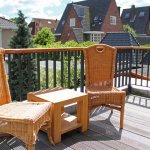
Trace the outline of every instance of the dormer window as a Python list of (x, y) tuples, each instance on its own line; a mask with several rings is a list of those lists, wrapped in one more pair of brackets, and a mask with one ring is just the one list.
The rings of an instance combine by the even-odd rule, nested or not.
[(85, 16), (84, 11), (84, 7), (78, 6), (77, 9), (77, 13), (79, 17), (84, 17)]
[(139, 13), (139, 17), (143, 17), (144, 15), (144, 11), (142, 11)]
[(75, 18), (70, 18), (70, 27), (75, 27)]
[(116, 25), (116, 16), (110, 16), (110, 24), (112, 25)]
[(136, 15), (134, 15), (134, 17), (130, 19), (130, 22), (134, 22), (135, 21)]
[(94, 21), (98, 21), (99, 17), (100, 16), (95, 16), (94, 19)]
[(95, 16), (93, 20), (93, 23), (97, 25), (102, 23), (102, 18), (101, 20), (100, 16)]
[(63, 26), (65, 24), (65, 20), (63, 20), (62, 23)]
[(125, 16), (125, 18), (129, 18), (130, 17), (130, 13), (126, 13)]

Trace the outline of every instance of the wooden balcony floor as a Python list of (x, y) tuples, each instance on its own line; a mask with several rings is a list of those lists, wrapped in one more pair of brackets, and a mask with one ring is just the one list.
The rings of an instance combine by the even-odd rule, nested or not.
[[(137, 149), (150, 150), (150, 99), (132, 95), (126, 97), (125, 116), (125, 125), (123, 130), (119, 130), (119, 112), (115, 111), (112, 115), (108, 109), (102, 107), (95, 109), (91, 115), (90, 124), (89, 130), (84, 134), (77, 131), (73, 131), (62, 136), (62, 142), (53, 147), (50, 143), (49, 145), (48, 139), (45, 133), (40, 132), (38, 138), (35, 148), (35, 150), (88, 150), (113, 149), (128, 150), (133, 149)], [(7, 138), (0, 138), (0, 150), (25, 150), (24, 144), (19, 140), (13, 137)]]

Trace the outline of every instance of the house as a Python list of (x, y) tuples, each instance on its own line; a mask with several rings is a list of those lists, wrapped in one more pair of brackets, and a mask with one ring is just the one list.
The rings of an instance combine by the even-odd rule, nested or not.
[[(131, 33), (127, 32), (113, 32), (111, 33), (106, 33), (105, 37), (102, 39), (100, 43), (106, 44), (112, 46), (140, 46), (136, 39)], [(136, 51), (132, 51), (132, 62), (135, 63), (136, 61)], [(140, 62), (142, 58), (142, 54), (140, 50), (138, 56), (139, 58), (139, 60)], [(123, 59), (122, 57), (121, 60)]]
[(136, 9), (135, 5), (132, 5), (132, 7), (127, 9), (124, 9), (121, 16), (122, 22), (125, 26), (125, 24), (129, 24), (136, 32), (139, 35), (150, 35), (150, 6), (142, 7), (137, 7)]
[(107, 44), (111, 46), (139, 46), (139, 44), (136, 39), (131, 33), (125, 32), (113, 32), (109, 33), (106, 33), (105, 37), (102, 39), (100, 43)]
[(33, 36), (37, 34), (37, 32), (41, 30), (43, 27), (47, 27), (51, 29), (52, 33), (54, 33), (56, 29), (59, 22), (60, 21), (56, 19), (56, 20), (51, 19), (47, 19), (33, 18), (29, 24), (30, 25), (28, 25), (31, 30), (31, 33)]
[(99, 42), (106, 32), (118, 32), (123, 31), (123, 28), (119, 12), (119, 10), (117, 7), (115, 0), (84, 0), (86, 1), (82, 1), (68, 4), (62, 16), (57, 28), (55, 32), (56, 40), (59, 41), (59, 40), (63, 42), (63, 43), (70, 40), (74, 40), (78, 42), (89, 41)]
[(18, 28), (17, 27), (15, 23), (9, 20), (2, 17), (0, 17), (0, 47), (5, 48), (9, 48), (9, 43), (12, 36), (16, 34), (15, 33), (14, 30)]

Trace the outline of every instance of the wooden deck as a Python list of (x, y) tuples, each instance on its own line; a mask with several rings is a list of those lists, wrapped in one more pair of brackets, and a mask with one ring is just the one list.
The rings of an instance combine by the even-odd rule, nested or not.
[[(91, 115), (90, 124), (89, 130), (84, 134), (77, 131), (73, 131), (69, 133), (63, 135), (62, 142), (56, 145), (57, 146), (52, 146), (48, 141), (46, 134), (42, 132), (39, 133), (38, 139), (34, 150), (88, 150), (115, 149), (124, 150), (137, 149), (150, 150), (150, 99), (132, 95), (131, 95), (126, 97), (125, 114), (125, 126), (123, 130), (119, 130), (119, 112), (115, 111), (112, 115), (109, 110), (105, 108), (101, 107), (94, 110)], [(19, 140), (13, 137), (7, 138), (0, 138), (0, 150), (25, 150), (24, 144)]]

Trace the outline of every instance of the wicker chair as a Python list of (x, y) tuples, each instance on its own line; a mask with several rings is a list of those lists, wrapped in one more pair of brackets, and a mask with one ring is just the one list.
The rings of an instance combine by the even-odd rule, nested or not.
[(0, 132), (7, 133), (12, 135), (18, 138), (24, 142), (28, 150), (33, 150), (35, 142), (36, 142), (37, 134), (40, 128), (46, 123), (49, 140), (52, 142), (50, 131), (51, 122), (51, 112), (50, 107), (51, 109), (51, 104), (48, 102), (12, 102), (11, 104), (11, 98), (9, 88), (6, 77), (3, 54), (3, 50), (0, 50)]
[(116, 49), (112, 47), (105, 45), (95, 45), (88, 48), (85, 48), (84, 51), (85, 62), (86, 70), (86, 92), (88, 93), (89, 99), (89, 111), (98, 106), (106, 106), (111, 108), (111, 110), (116, 109), (120, 111), (120, 128), (123, 128), (124, 114), (124, 108), (125, 92), (113, 87), (114, 70), (115, 66), (116, 54)]

